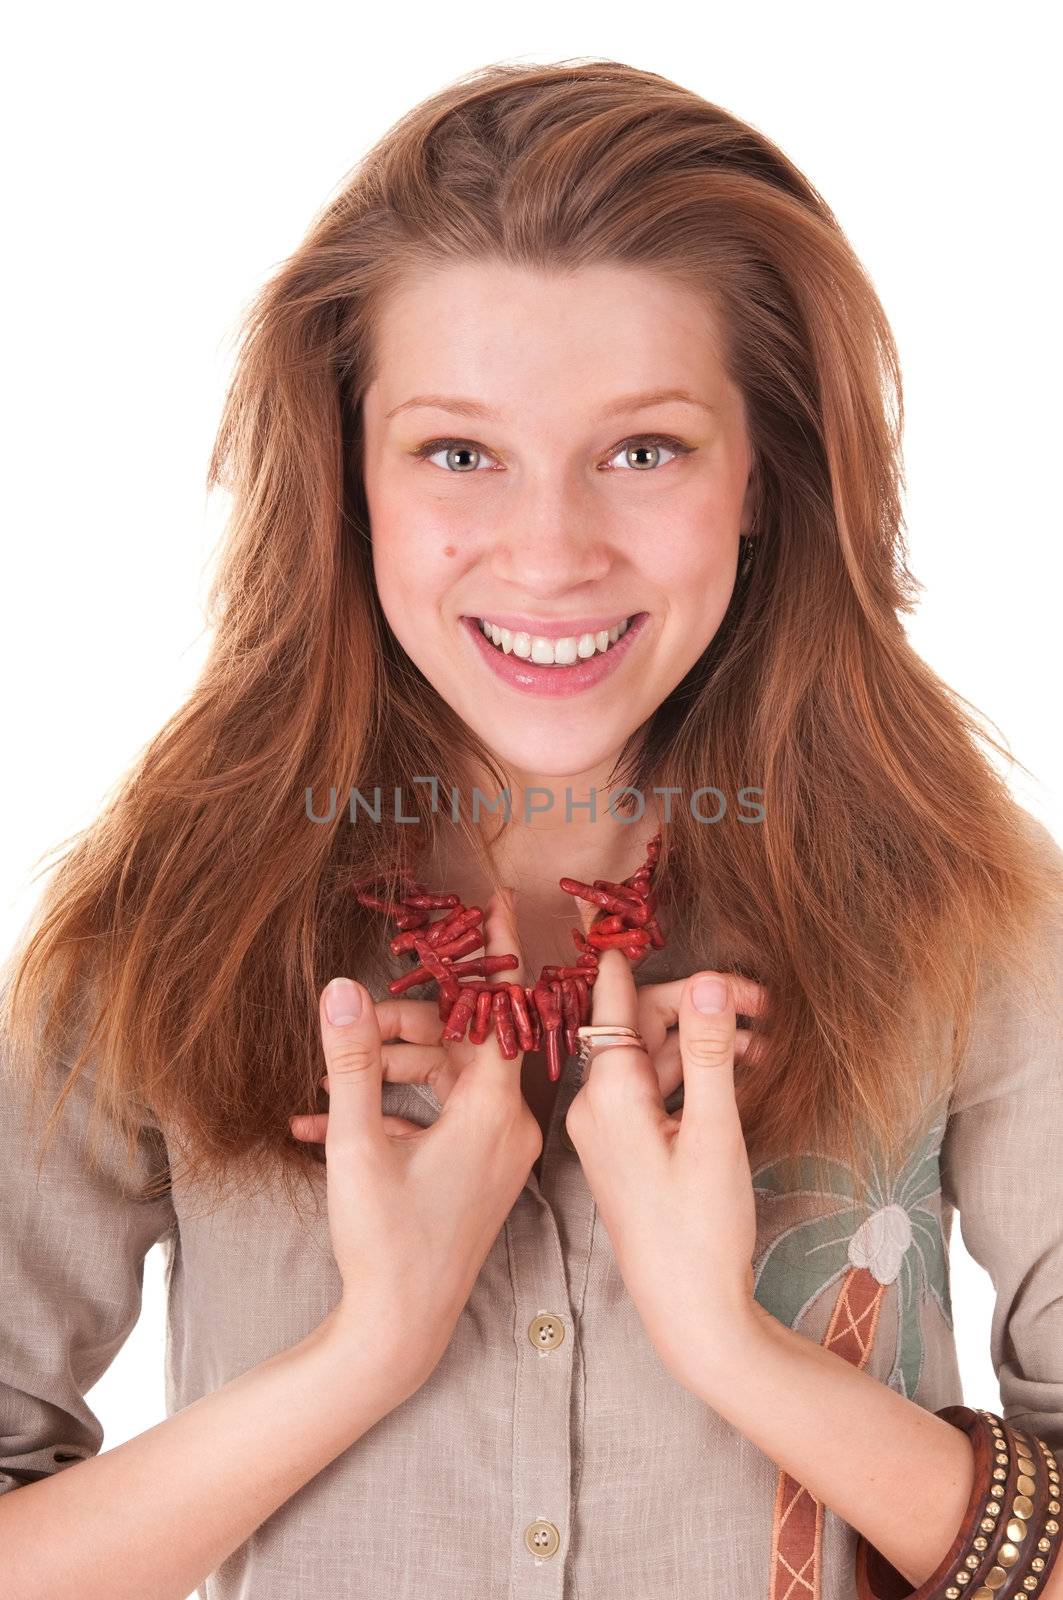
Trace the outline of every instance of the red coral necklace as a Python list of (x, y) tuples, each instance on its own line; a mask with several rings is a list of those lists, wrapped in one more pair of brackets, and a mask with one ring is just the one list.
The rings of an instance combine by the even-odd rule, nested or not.
[(415, 965), (387, 986), (395, 996), (419, 984), (436, 981), (443, 1040), (483, 1043), (494, 1028), (503, 1058), (514, 1059), (519, 1051), (539, 1050), (545, 1037), (548, 1079), (556, 1083), (562, 1070), (561, 1039), (570, 1055), (577, 1050), (576, 1030), (591, 1018), (590, 992), (597, 976), (599, 950), (618, 947), (634, 965), (651, 949), (663, 949), (666, 942), (656, 917), (652, 881), (660, 850), (660, 833), (650, 841), (643, 866), (619, 884), (598, 878), (592, 885), (565, 876), (559, 880), (560, 889), (597, 908), (587, 932), (571, 929), (578, 956), (573, 966), (544, 965), (534, 986), (484, 980), (520, 965), (516, 954), (475, 955), (486, 948), (482, 908), (463, 906), (457, 894), (433, 893), (409, 876), (398, 900), (379, 897), (361, 879), (355, 895), (361, 905), (390, 915), (399, 931), (388, 942), (393, 955), (409, 954)]

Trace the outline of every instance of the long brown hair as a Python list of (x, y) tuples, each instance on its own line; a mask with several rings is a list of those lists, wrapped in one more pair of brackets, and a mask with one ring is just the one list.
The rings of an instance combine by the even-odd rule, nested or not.
[[(1044, 913), (1059, 902), (1059, 853), (1013, 798), (986, 751), (1011, 755), (911, 648), (900, 619), (917, 598), (902, 526), (901, 380), (894, 338), (872, 286), (827, 205), (806, 177), (762, 133), (668, 79), (618, 62), (581, 59), (545, 65), (493, 64), (450, 85), (402, 117), (355, 168), (257, 298), (244, 324), (207, 482), (231, 494), (231, 516), (209, 602), (213, 646), (198, 684), (59, 863), (17, 962), (7, 1021), (39, 1086), (69, 1042), (78, 1050), (48, 1122), (49, 1133), (76, 1074), (91, 1058), (97, 1105), (119, 1119), (131, 1146), (143, 1110), (180, 1131), (185, 1172), (204, 1184), (255, 1183), (279, 1169), (290, 1194), (320, 1156), (290, 1136), (289, 1114), (320, 1108), (317, 993), (335, 973), (371, 974), (384, 936), (381, 918), (353, 903), (352, 878), (411, 867), (444, 826), (461, 826), (492, 884), (498, 879), (473, 827), (441, 818), (413, 773), (460, 784), (471, 759), (506, 777), (396, 644), (375, 595), (360, 459), (360, 399), (374, 375), (374, 332), (388, 295), (411, 270), (477, 259), (559, 272), (605, 262), (651, 269), (706, 296), (725, 332), (727, 372), (743, 394), (755, 455), (757, 557), (703, 658), (623, 750), (615, 776), (640, 790), (762, 787), (764, 821), (704, 826), (681, 804), (663, 829), (661, 896), (712, 959), (757, 976), (772, 993), (771, 1019), (736, 1086), (750, 1156), (844, 1150), (861, 1175), (872, 1147), (891, 1152), (955, 1078), (983, 959), (1028, 966)], [(331, 824), (310, 824), (304, 799), (401, 784), (420, 826), (349, 826), (342, 797)], [(916, 1007), (931, 1020), (932, 1048), (916, 1048)]]

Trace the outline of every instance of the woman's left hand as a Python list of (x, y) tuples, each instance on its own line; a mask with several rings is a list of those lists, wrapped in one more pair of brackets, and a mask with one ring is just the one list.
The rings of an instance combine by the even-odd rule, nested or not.
[[(753, 1295), (756, 1213), (752, 1177), (734, 1093), (736, 1010), (753, 1017), (764, 1008), (763, 986), (737, 975), (703, 972), (674, 986), (684, 1090), (684, 1108), (673, 1116), (666, 1111), (654, 1062), (639, 1048), (615, 1047), (594, 1058), (567, 1112), (566, 1126), (614, 1249), (618, 1267), (649, 1336), (672, 1376), (696, 1393), (703, 1390), (714, 1359), (739, 1351), (766, 1315)], [(639, 997), (629, 960), (618, 950), (602, 951), (592, 995), (592, 1022), (639, 1026)], [(724, 984), (723, 1009), (703, 1013), (694, 1006), (693, 991), (712, 978)]]

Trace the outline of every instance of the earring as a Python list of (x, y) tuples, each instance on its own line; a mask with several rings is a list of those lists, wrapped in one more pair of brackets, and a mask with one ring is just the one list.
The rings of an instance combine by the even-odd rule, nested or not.
[(740, 582), (747, 578), (752, 566), (756, 547), (756, 540), (754, 534), (740, 534), (739, 549), (739, 561), (737, 577)]

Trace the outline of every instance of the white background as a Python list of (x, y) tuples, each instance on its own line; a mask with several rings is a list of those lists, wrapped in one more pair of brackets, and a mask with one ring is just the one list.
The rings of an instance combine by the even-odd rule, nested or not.
[[(612, 57), (667, 75), (752, 122), (780, 143), (826, 197), (873, 277), (899, 341), (906, 383), (911, 563), (926, 589), (911, 638), (936, 671), (994, 722), (1034, 778), (1012, 777), (1018, 797), (1063, 840), (1063, 777), (1056, 719), (1060, 318), (1051, 229), (1059, 158), (1053, 54), (1034, 7), (783, 5), (435, 7), (419, 17), (390, 7), (221, 4), (171, 10), (116, 6), (23, 8), (13, 37), (4, 109), (9, 245), (4, 257), (6, 510), (3, 652), (8, 766), (0, 880), (6, 949), (35, 901), (34, 861), (91, 820), (111, 786), (190, 690), (204, 655), (202, 604), (222, 507), (205, 504), (205, 469), (241, 310), (366, 147), (415, 100), (489, 60)], [(159, 1251), (148, 1257), (142, 1320), (90, 1398), (112, 1447), (163, 1418), (163, 1302)], [(995, 1408), (1000, 1400), (987, 1350), (993, 1286), (953, 1238), (953, 1289), (966, 1402)]]

